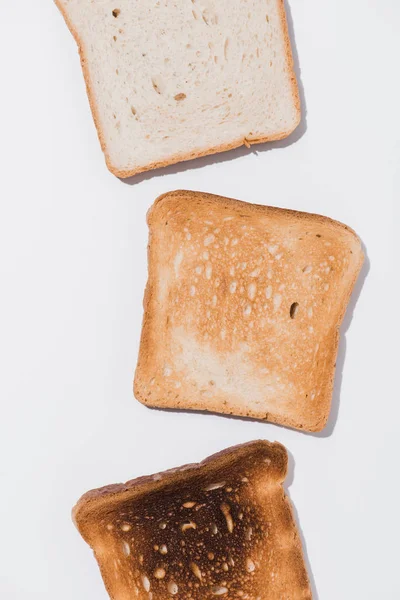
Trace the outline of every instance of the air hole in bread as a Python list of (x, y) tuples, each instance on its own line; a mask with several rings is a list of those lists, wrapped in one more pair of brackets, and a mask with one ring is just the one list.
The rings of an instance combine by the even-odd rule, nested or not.
[(161, 94), (161, 91), (158, 83), (153, 79), (152, 82), (153, 87), (155, 91), (159, 94)]
[(120, 9), (115, 9), (112, 11), (112, 15), (116, 18), (118, 17), (121, 11)]
[(227, 38), (225, 39), (224, 48), (224, 55), (226, 61), (228, 58), (228, 50), (229, 42), (229, 38)]
[(321, 238), (322, 237), (321, 234), (316, 234), (316, 237)]
[(298, 310), (299, 305), (297, 302), (293, 302), (290, 308), (290, 318), (293, 319), (295, 318)]

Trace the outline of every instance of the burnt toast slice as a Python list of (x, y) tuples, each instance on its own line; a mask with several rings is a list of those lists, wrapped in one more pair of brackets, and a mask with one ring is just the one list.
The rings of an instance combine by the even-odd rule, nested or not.
[(330, 411), (340, 326), (355, 282), (363, 262), (363, 253), (359, 238), (348, 226), (323, 216), (252, 204), (199, 192), (175, 191), (160, 197), (148, 212), (149, 238), (149, 273), (144, 302), (144, 315), (140, 349), (134, 384), (135, 397), (147, 406), (188, 410), (208, 411), (261, 419), (308, 431), (319, 431), (325, 426)]
[(287, 470), (287, 452), (281, 444), (264, 441), (255, 441), (225, 450), (199, 463), (88, 492), (79, 501), (73, 511), (73, 518), (80, 533), (94, 551), (108, 592), (112, 600), (165, 600), (173, 598), (196, 600), (213, 599), (217, 597), (248, 600), (298, 600), (311, 598), (310, 586), (303, 558), (301, 544), (289, 503), (282, 486)]

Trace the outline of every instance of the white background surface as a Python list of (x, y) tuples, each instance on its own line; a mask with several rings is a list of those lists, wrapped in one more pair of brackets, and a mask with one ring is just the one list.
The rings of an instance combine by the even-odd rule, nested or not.
[[(399, 38), (400, 5), (397, 0), (291, 0), (291, 10), (307, 115), (298, 132), (288, 142), (236, 151), (137, 177), (131, 185), (119, 181), (106, 170), (90, 114), (75, 44), (53, 2), (21, 0), (1, 3), (0, 38), (2, 70), (0, 100), (1, 206), (0, 229), (0, 517), (0, 597), (9, 600), (102, 600), (107, 598), (95, 561), (72, 524), (69, 510), (81, 494), (89, 489), (197, 460), (230, 445), (258, 438), (282, 441), (291, 453), (291, 470), (287, 484), (303, 535), (316, 600), (394, 600), (400, 598), (399, 557), (399, 420), (399, 257), (400, 147)], [(134, 400), (131, 391), (141, 325), (143, 291), (146, 279), (146, 211), (158, 194), (177, 188), (204, 190), (249, 201), (327, 214), (352, 226), (361, 235), (368, 256), (342, 329), (332, 415), (328, 428), (320, 435), (308, 435), (267, 424), (228, 418), (149, 410)]]

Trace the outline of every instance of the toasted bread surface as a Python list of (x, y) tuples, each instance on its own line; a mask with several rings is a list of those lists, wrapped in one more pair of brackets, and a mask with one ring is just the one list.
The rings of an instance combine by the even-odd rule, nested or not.
[(283, 445), (262, 441), (255, 441), (225, 450), (199, 463), (89, 492), (80, 499), (73, 511), (74, 520), (81, 534), (94, 551), (108, 592), (112, 600), (166, 600), (173, 597), (200, 600), (218, 597), (269, 600), (298, 600), (311, 598), (309, 582), (303, 559), (301, 544), (288, 500), (282, 486), (287, 470), (287, 454)]
[(290, 134), (300, 122), (300, 103), (283, 0), (253, 0), (249, 3), (212, 0), (174, 3), (163, 0), (152, 5), (134, 0), (121, 0), (117, 3), (106, 0), (97, 3), (84, 0), (55, 0), (78, 45), (92, 113), (108, 168), (116, 175), (123, 178), (148, 170), (241, 146), (282, 139)]
[(251, 204), (203, 193), (177, 191), (161, 196), (149, 211), (149, 276), (145, 294), (143, 327), (134, 387), (136, 398), (150, 406), (202, 410), (263, 419), (301, 429), (315, 431), (323, 429), (329, 415), (340, 326), (353, 287), (363, 261), (360, 239), (351, 229), (340, 223), (322, 216)]

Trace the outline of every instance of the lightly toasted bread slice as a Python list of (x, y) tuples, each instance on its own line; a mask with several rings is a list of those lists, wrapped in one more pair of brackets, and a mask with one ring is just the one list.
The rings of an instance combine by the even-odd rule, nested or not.
[(281, 444), (264, 441), (255, 441), (228, 449), (210, 457), (200, 463), (88, 492), (79, 501), (73, 511), (74, 520), (82, 536), (94, 551), (108, 592), (112, 600), (167, 600), (175, 596), (180, 599), (203, 600), (217, 598), (258, 600), (299, 600), (312, 599), (300, 541), (289, 503), (282, 486), (287, 470), (287, 452)]
[(202, 410), (256, 418), (310, 431), (320, 431), (326, 423), (330, 409), (340, 326), (352, 290), (363, 261), (363, 254), (359, 237), (345, 225), (322, 216), (250, 204), (203, 193), (176, 191), (160, 197), (148, 212), (149, 238), (149, 273), (144, 302), (144, 318), (134, 389), (137, 399), (149, 406), (157, 407)]
[(300, 103), (290, 44), (283, 0), (254, 0), (250, 3), (239, 0), (199, 0), (143, 2), (136, 0), (104, 0), (97, 2), (86, 0), (55, 0), (78, 45), (91, 108), (108, 167), (115, 175), (124, 178), (147, 170), (246, 145), (281, 139), (289, 135), (300, 122)]

